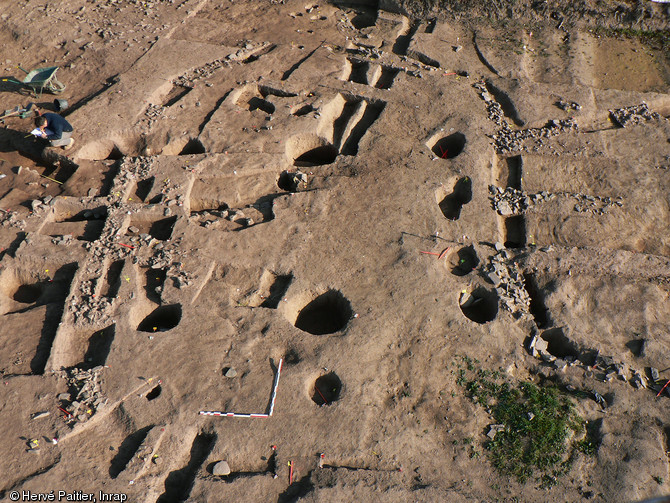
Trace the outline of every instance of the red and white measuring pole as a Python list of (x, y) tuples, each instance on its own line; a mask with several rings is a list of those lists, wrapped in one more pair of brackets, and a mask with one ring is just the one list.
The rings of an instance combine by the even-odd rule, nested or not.
[(276, 392), (283, 364), (283, 359), (280, 359), (277, 371), (274, 380), (271, 398), (271, 401), (268, 413), (239, 413), (216, 411), (200, 411), (199, 415), (222, 417), (252, 418), (267, 418), (272, 416), (276, 398)]

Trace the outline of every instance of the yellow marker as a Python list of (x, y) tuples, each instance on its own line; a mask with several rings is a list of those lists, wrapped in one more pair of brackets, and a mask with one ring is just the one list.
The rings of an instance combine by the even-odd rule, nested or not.
[(46, 269), (45, 272), (48, 273), (49, 271), (49, 269)]
[(59, 181), (44, 175), (39, 175), (42, 176), (44, 178), (48, 179), (59, 184), (63, 184), (64, 183)]

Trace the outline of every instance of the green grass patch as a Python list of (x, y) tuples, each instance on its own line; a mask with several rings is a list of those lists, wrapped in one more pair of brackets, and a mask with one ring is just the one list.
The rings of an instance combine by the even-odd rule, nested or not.
[(670, 31), (666, 30), (660, 31), (642, 30), (630, 28), (604, 28), (600, 27), (593, 30), (596, 34), (613, 37), (623, 37), (631, 39), (637, 39), (644, 44), (658, 50), (662, 50), (665, 51), (670, 50)]
[(533, 477), (537, 478), (543, 487), (550, 487), (556, 483), (557, 479), (568, 471), (579, 454), (595, 455), (598, 446), (596, 441), (588, 436), (582, 418), (576, 413), (574, 404), (569, 397), (554, 386), (539, 386), (531, 382), (509, 383), (500, 372), (474, 368), (472, 359), (461, 357), (457, 372), (457, 383), (464, 388), (466, 395), (472, 400), (486, 409), (496, 423), (505, 427), (496, 434), (495, 438), (484, 443), (484, 448), (492, 464), (502, 475), (515, 477), (521, 484)]

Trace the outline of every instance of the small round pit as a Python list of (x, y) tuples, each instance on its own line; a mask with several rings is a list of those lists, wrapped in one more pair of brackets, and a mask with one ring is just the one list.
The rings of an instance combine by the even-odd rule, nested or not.
[(174, 305), (160, 306), (145, 318), (139, 325), (137, 329), (139, 331), (154, 333), (157, 332), (164, 332), (175, 328), (180, 322), (182, 314), (182, 310), (180, 305), (176, 304)]
[(451, 273), (457, 276), (465, 276), (471, 273), (476, 268), (479, 263), (478, 257), (474, 247), (471, 245), (462, 247), (455, 253), (450, 255), (448, 265), (451, 271)]
[(492, 321), (496, 318), (498, 311), (498, 297), (496, 291), (489, 291), (484, 288), (480, 287), (469, 293), (461, 293), (459, 304), (462, 312), (469, 319), (477, 323), (482, 324)]
[(19, 286), (13, 295), (13, 299), (18, 302), (26, 304), (32, 304), (38, 300), (42, 293), (42, 285), (38, 284), (26, 284)]
[(335, 372), (331, 372), (316, 379), (313, 391), (312, 399), (318, 406), (329, 405), (339, 399), (342, 388), (342, 382)]

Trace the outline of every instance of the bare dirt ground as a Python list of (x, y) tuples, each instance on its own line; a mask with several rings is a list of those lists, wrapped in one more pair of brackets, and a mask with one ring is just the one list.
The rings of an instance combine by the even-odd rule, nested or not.
[[(125, 494), (130, 501), (634, 501), (670, 493), (670, 393), (655, 397), (670, 376), (670, 62), (664, 49), (631, 34), (615, 36), (547, 15), (543, 22), (415, 19), (388, 11), (301, 1), (125, 0), (3, 3), (0, 31), (2, 77), (22, 77), (19, 70), (59, 65), (58, 79), (68, 87), (62, 94), (31, 97), (10, 81), (0, 81), (0, 111), (33, 102), (53, 111), (53, 98), (66, 99), (76, 145), (66, 152), (25, 136), (33, 128), (31, 119), (6, 118), (0, 137), (0, 265), (0, 498), (54, 491)], [(593, 456), (581, 455), (551, 490), (498, 474), (482, 450), (492, 418), (469, 399), (456, 381), (455, 364), (465, 355), (515, 381), (550, 382), (569, 391), (597, 447)], [(284, 362), (271, 418), (202, 417), (199, 410), (267, 414), (279, 361)], [(214, 476), (215, 462), (227, 460), (231, 474)]]

